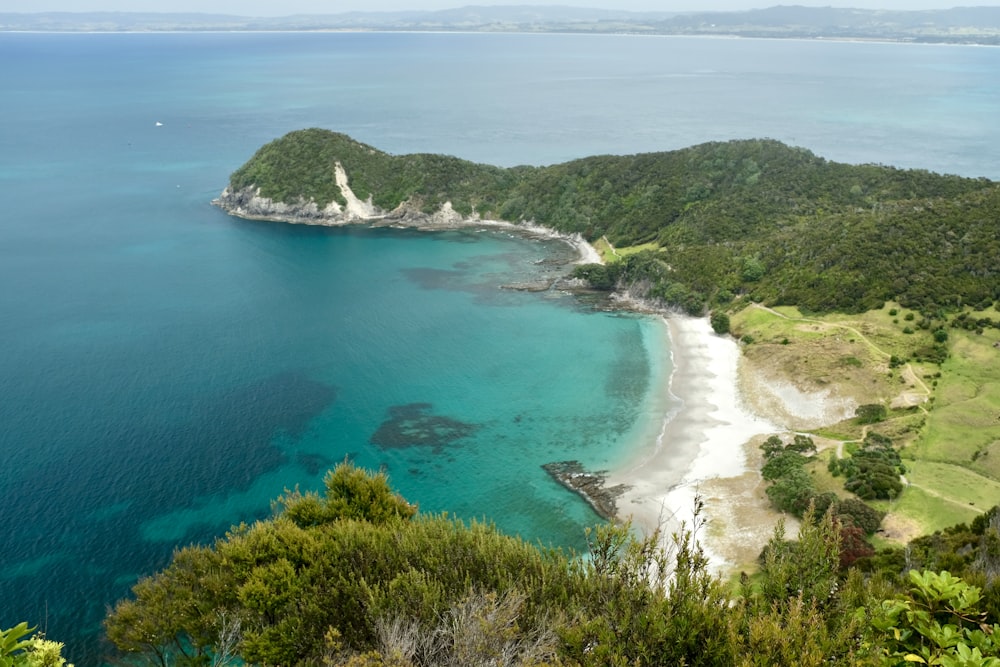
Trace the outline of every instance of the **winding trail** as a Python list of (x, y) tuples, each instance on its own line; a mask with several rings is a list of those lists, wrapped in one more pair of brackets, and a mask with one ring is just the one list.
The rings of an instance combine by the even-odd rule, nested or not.
[[(846, 324), (834, 323), (808, 318), (794, 318), (761, 304), (752, 304), (752, 306), (786, 320), (794, 322), (806, 322), (819, 325), (825, 328), (838, 328), (848, 331), (853, 334), (876, 353), (887, 359), (891, 359), (892, 355), (878, 346), (857, 328)], [(914, 371), (908, 362), (899, 374), (910, 384), (915, 387), (919, 386), (924, 396), (929, 399), (931, 394), (930, 389)], [(933, 490), (913, 484), (904, 475), (900, 475), (900, 480), (904, 487), (912, 486), (940, 499), (953, 504), (965, 507), (964, 503), (945, 496)], [(871, 424), (864, 424), (862, 428), (860, 440), (845, 440), (837, 441), (836, 458), (840, 459), (844, 458), (844, 447), (849, 442), (864, 442), (870, 429)], [(925, 415), (930, 414), (921, 402), (916, 405)], [(897, 417), (885, 421), (893, 421)]]
[(601, 238), (608, 247), (613, 255), (617, 258), (621, 258), (621, 256), (614, 247), (608, 239), (606, 235)]

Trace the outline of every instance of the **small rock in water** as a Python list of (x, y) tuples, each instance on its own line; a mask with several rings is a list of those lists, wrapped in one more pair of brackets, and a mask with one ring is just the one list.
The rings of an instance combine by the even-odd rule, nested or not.
[(543, 469), (563, 486), (583, 497), (600, 516), (609, 520), (615, 520), (617, 513), (616, 500), (627, 488), (624, 484), (608, 488), (604, 486), (606, 475), (604, 471), (592, 472), (587, 472), (579, 461), (564, 461), (544, 464)]

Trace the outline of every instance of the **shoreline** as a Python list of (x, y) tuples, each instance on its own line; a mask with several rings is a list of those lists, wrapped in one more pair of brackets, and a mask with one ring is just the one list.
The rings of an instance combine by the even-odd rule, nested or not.
[[(773, 520), (763, 521), (755, 515), (753, 525), (746, 525), (731, 509), (746, 485), (755, 490), (759, 485), (759, 467), (752, 464), (756, 437), (787, 431), (786, 427), (773, 422), (770, 418), (751, 412), (741, 394), (739, 343), (730, 337), (713, 333), (707, 318), (673, 315), (662, 317), (668, 329), (672, 371), (667, 381), (667, 392), (676, 407), (662, 418), (662, 427), (654, 442), (645, 442), (623, 465), (607, 474), (608, 486), (623, 485), (627, 487), (619, 499), (618, 520), (631, 519), (634, 527), (649, 535), (661, 528), (661, 545), (670, 548), (672, 535), (683, 524), (691, 529), (696, 496), (702, 497), (704, 532), (697, 535), (714, 571), (724, 572), (744, 564), (727, 542), (731, 537), (750, 542), (763, 539), (756, 551), (765, 543), (779, 514), (768, 506), (758, 507)], [(737, 479), (743, 481), (739, 489), (730, 488)], [(768, 502), (761, 492), (758, 499)]]

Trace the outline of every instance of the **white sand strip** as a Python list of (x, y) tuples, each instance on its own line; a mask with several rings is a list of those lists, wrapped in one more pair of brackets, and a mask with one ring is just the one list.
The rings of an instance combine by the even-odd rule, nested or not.
[[(782, 431), (780, 427), (749, 412), (740, 397), (737, 378), (740, 354), (738, 343), (730, 337), (714, 334), (707, 319), (672, 315), (666, 319), (670, 332), (674, 370), (670, 379), (670, 391), (682, 404), (674, 416), (667, 419), (658, 442), (638, 453), (636, 458), (608, 477), (607, 485), (625, 484), (631, 487), (618, 501), (621, 518), (631, 517), (637, 527), (651, 533), (662, 522), (667, 541), (681, 521), (691, 523), (694, 498), (701, 483), (717, 477), (737, 477), (746, 471), (745, 443), (755, 435)], [(716, 568), (726, 565), (714, 556), (702, 533), (700, 537)]]

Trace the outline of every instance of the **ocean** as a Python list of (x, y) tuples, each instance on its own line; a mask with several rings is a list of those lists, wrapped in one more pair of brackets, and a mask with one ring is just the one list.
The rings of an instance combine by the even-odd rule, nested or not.
[(549, 479), (540, 465), (574, 458), (595, 469), (612, 467), (655, 435), (672, 406), (665, 388), (671, 365), (665, 330), (659, 319), (616, 312), (558, 290), (531, 292), (506, 288), (565, 272), (575, 253), (565, 244), (475, 229), (434, 233), (359, 227), (332, 229), (236, 220), (208, 204), (259, 145), (294, 129), (317, 126), (341, 131), (390, 153), (435, 152), (502, 166), (555, 163), (587, 155), (667, 150), (713, 140), (770, 136), (830, 158), (1000, 179), (1000, 48), (865, 43), (574, 35), (213, 33), (209, 34), (0, 34), (0, 285), (0, 628), (27, 621), (67, 644), (66, 654), (79, 666), (100, 664), (107, 648), (100, 639), (103, 612), (141, 576), (166, 565), (174, 546), (210, 540), (234, 524), (268, 516), (271, 500), (287, 488), (319, 489), (325, 470), (344, 460), (388, 472), (395, 487), (423, 510), (489, 520), (536, 543), (582, 550), (585, 527), (600, 521), (584, 502)]

